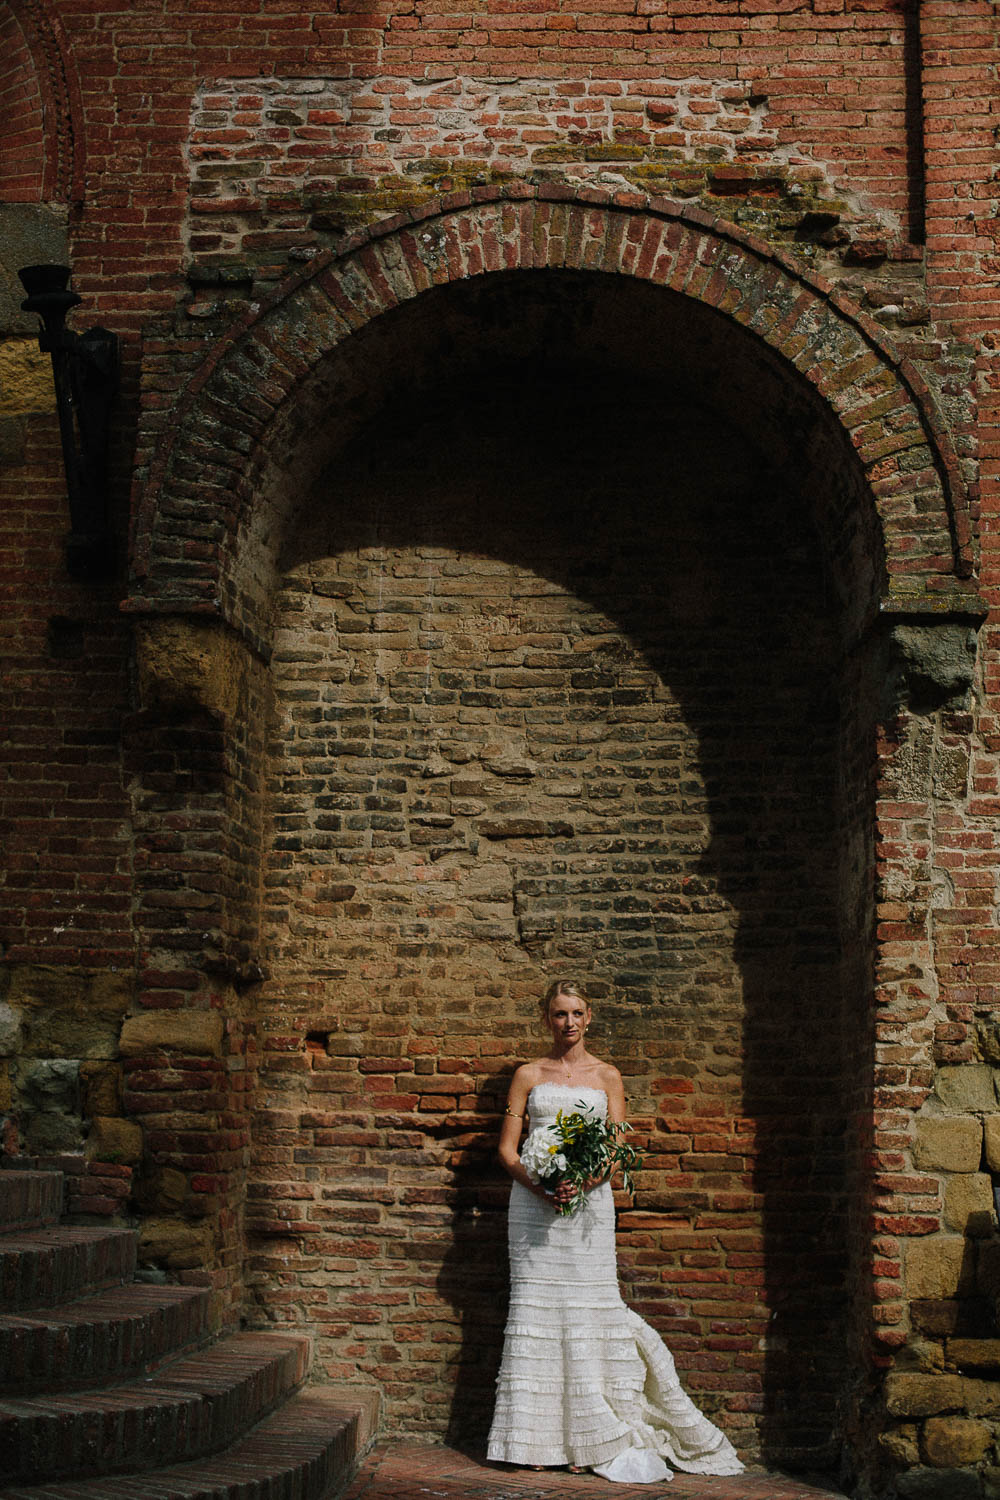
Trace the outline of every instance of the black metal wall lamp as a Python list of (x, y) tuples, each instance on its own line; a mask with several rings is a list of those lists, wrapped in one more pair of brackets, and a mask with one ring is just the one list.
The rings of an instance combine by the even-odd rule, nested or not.
[(25, 267), (18, 274), (27, 296), (21, 305), (23, 311), (36, 313), (40, 317), (39, 348), (51, 356), (72, 527), (66, 542), (67, 565), (73, 577), (94, 579), (110, 577), (115, 567), (115, 549), (108, 508), (108, 460), (111, 407), (118, 388), (119, 342), (115, 334), (99, 326), (78, 334), (65, 327), (66, 315), (83, 300), (69, 288), (70, 268), (44, 264)]

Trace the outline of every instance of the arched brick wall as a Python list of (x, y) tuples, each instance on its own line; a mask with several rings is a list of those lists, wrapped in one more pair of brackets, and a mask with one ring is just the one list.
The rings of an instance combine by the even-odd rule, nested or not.
[[(274, 422), (329, 353), (372, 320), (435, 287), (497, 272), (534, 269), (568, 269), (636, 277), (693, 300), (745, 329), (812, 388), (855, 450), (876, 510), (885, 548), (885, 598), (919, 610), (963, 589), (973, 570), (968, 490), (947, 430), (918, 371), (894, 353), (882, 330), (821, 279), (805, 273), (791, 257), (700, 212), (661, 200), (522, 185), (517, 188), (454, 194), (431, 209), (391, 219), (353, 237), (338, 254), (322, 254), (231, 330), (189, 379), (161, 437), (151, 411), (137, 479), (133, 609), (215, 608), (260, 641), (260, 619), (238, 582), (238, 529), (249, 525)], [(208, 517), (212, 518), (212, 546), (200, 545)]]
[(0, 38), (4, 42), (0, 70), (0, 95), (9, 124), (0, 179), (0, 196), (6, 203), (70, 201), (81, 193), (82, 158), (75, 123), (79, 118), (79, 90), (60, 24), (43, 0), (7, 0), (0, 8)]
[[(155, 1048), (177, 1025), (146, 1014), (129, 1034), (127, 1107), (150, 1121), (152, 1214), (169, 1215), (155, 1172), (183, 1168), (214, 1214), (176, 1253), (209, 1261), (232, 1295), (244, 1276), (257, 1317), (313, 1326), (325, 1374), (379, 1382), (396, 1421), (435, 1434), (477, 1431), (487, 1408), (503, 1267), (489, 1148), (506, 1069), (533, 1044), (523, 1007), (545, 973), (575, 954), (598, 984), (654, 1160), (645, 1199), (621, 1227), (625, 1281), (678, 1348), (685, 1374), (752, 1454), (806, 1465), (831, 1461), (841, 1402), (861, 1399), (853, 1376), (898, 1334), (898, 1281), (872, 1278), (872, 1154), (878, 1123), (875, 1015), (876, 726), (892, 715), (878, 614), (967, 620), (976, 614), (966, 478), (928, 392), (875, 326), (782, 254), (675, 204), (528, 189), (444, 199), (432, 212), (384, 223), (310, 265), (244, 318), (193, 371), (168, 341), (149, 350), (150, 400), (138, 470), (132, 611), (138, 618), (140, 712), (133, 725), (144, 1009), (193, 1017), (191, 1057), (162, 1072)], [(512, 348), (530, 362), (566, 324), (565, 370), (583, 355), (650, 388), (617, 578), (579, 583), (593, 560), (568, 511), (533, 553), (502, 529), (504, 446), (493, 443), (486, 529), (467, 527), (460, 478), (476, 469), (474, 444), (443, 474), (441, 530), (412, 529), (405, 445), (369, 474), (353, 438), (378, 435), (418, 388), (426, 431), (481, 392)], [(764, 456), (756, 484), (708, 486), (704, 514), (664, 505), (645, 545), (641, 485), (671, 454), (648, 435), (673, 399), (718, 418), (720, 440), (748, 468)], [(586, 716), (598, 747), (569, 760), (523, 710), (534, 669), (557, 684), (544, 713)], [(925, 910), (907, 933), (884, 927), (883, 1006), (932, 966)], [(413, 624), (420, 577), (440, 573), (434, 595), (458, 631), (435, 665)], [(682, 599), (688, 559), (724, 553), (709, 611), (660, 608), (659, 589)], [(915, 868), (921, 830), (893, 826), (904, 804), (883, 802), (888, 859)], [(583, 819), (551, 814), (576, 774), (604, 804)], [(538, 386), (524, 462), (548, 461)], [(467, 1043), (476, 1002), (499, 1027), (493, 1050)], [(878, 1263), (898, 1262), (899, 1219), (882, 1222)], [(647, 807), (632, 756), (646, 756), (661, 792)], [(511, 631), (543, 659), (506, 670)], [(558, 488), (535, 480), (523, 528)], [(629, 419), (620, 389), (608, 409), (609, 433)], [(533, 604), (501, 619), (506, 587)], [(365, 529), (373, 506), (382, 506), (388, 541)], [(494, 615), (463, 608), (465, 594), (499, 602)], [(697, 462), (688, 456), (683, 496), (698, 496)], [(175, 1118), (177, 1087), (204, 1107)], [(632, 844), (613, 840), (618, 808)], [(591, 399), (584, 432), (603, 422)]]
[(0, 13), (0, 39), (3, 45), (3, 63), (0, 81), (0, 102), (8, 119), (17, 122), (6, 142), (0, 186), (5, 201), (37, 201), (42, 195), (45, 160), (42, 98), (30, 51), (13, 12), (6, 5)]

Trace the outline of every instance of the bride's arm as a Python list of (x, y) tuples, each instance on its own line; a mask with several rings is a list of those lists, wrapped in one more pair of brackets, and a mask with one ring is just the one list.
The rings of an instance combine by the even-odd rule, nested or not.
[(608, 1099), (608, 1123), (618, 1125), (625, 1123), (626, 1115), (626, 1104), (623, 1081), (618, 1070), (608, 1065), (604, 1086)]
[(514, 1075), (508, 1096), (506, 1110), (501, 1129), (498, 1156), (500, 1163), (512, 1178), (536, 1196), (548, 1202), (552, 1201), (540, 1184), (532, 1182), (520, 1160), (519, 1148), (524, 1116), (531, 1084), (527, 1068), (523, 1066)]

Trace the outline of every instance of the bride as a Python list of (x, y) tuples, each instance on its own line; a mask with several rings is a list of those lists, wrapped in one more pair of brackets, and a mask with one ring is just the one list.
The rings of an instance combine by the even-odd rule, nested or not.
[(510, 1305), (487, 1458), (534, 1468), (568, 1465), (574, 1473), (588, 1467), (603, 1477), (625, 1483), (660, 1482), (670, 1477), (668, 1465), (702, 1475), (738, 1474), (743, 1468), (727, 1439), (693, 1404), (679, 1385), (670, 1353), (656, 1332), (622, 1302), (617, 1281), (614, 1206), (610, 1181), (590, 1180), (581, 1208), (561, 1216), (555, 1209), (568, 1203), (574, 1189), (562, 1182), (552, 1194), (530, 1177), (518, 1154), (524, 1115), (531, 1130), (554, 1123), (558, 1111), (588, 1111), (618, 1124), (625, 1120), (624, 1087), (618, 1070), (587, 1052), (585, 1040), (592, 1013), (581, 985), (563, 979), (552, 984), (540, 1006), (553, 1043), (546, 1055), (517, 1069), (511, 1082), (498, 1157), (514, 1181), (509, 1207)]

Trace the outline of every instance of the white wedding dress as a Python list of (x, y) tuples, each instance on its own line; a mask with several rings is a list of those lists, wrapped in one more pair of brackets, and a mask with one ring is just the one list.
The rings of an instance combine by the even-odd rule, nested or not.
[[(743, 1468), (728, 1440), (695, 1406), (682, 1389), (669, 1351), (654, 1330), (624, 1304), (618, 1288), (613, 1193), (607, 1182), (589, 1193), (579, 1211), (563, 1216), (515, 1181), (509, 1207), (510, 1304), (488, 1452), (489, 1460), (525, 1466), (579, 1465), (622, 1483), (661, 1482), (671, 1476), (667, 1465), (702, 1475), (738, 1474)], [(554, 1123), (559, 1109), (571, 1112), (581, 1103), (604, 1119), (608, 1102), (604, 1091), (544, 1083), (532, 1088), (528, 1100), (530, 1130)]]

